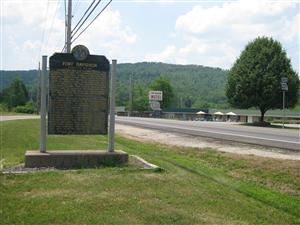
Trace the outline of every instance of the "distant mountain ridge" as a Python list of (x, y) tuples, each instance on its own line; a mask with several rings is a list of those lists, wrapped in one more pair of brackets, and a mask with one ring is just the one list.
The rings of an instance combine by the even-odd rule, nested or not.
[(12, 71), (0, 70), (0, 90), (1, 90), (8, 86), (11, 82), (11, 81), (17, 77), (18, 77), (24, 82), (26, 86), (29, 86), (34, 85), (34, 82), (37, 82), (37, 70), (22, 70)]
[[(170, 82), (174, 90), (175, 95), (174, 104), (175, 107), (221, 107), (226, 105), (225, 88), (227, 71), (217, 68), (207, 67), (199, 65), (182, 65), (161, 63), (143, 62), (138, 63), (123, 63), (117, 65), (117, 105), (125, 105), (128, 100), (129, 92), (129, 77), (132, 75), (133, 85), (138, 84), (146, 87), (155, 79), (160, 76), (167, 78)], [(28, 71), (0, 71), (1, 90), (9, 85), (9, 84), (15, 77), (19, 76), (28, 87), (32, 88), (36, 86), (38, 81), (38, 75), (37, 70), (30, 70)]]

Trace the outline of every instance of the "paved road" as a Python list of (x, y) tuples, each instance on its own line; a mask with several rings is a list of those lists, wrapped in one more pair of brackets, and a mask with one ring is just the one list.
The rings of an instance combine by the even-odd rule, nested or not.
[(299, 129), (290, 129), (270, 128), (246, 126), (241, 125), (237, 123), (219, 122), (190, 121), (182, 121), (161, 119), (126, 117), (116, 117), (116, 122), (122, 124), (136, 126), (138, 127), (154, 129), (166, 131), (206, 137), (221, 139), (246, 143), (255, 144), (272, 147), (276, 147), (284, 149), (295, 150), (300, 151), (300, 146)]
[(0, 121), (18, 120), (31, 119), (37, 119), (41, 117), (37, 115), (17, 115), (3, 116), (1, 114), (0, 118)]

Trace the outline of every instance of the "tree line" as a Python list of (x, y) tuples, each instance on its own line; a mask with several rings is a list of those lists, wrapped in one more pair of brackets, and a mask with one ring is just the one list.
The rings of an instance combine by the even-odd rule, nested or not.
[(12, 111), (20, 113), (32, 113), (36, 112), (36, 106), (33, 101), (30, 97), (29, 93), (25, 85), (19, 77), (18, 77), (13, 80), (12, 81), (9, 86), (3, 89), (0, 93), (0, 111)]
[(124, 106), (128, 105), (131, 88), (130, 83), (130, 77), (132, 77), (132, 81), (135, 88), (136, 95), (139, 95), (140, 90), (148, 89), (152, 81), (161, 77), (168, 80), (174, 91), (173, 92), (174, 95), (170, 104), (170, 107), (175, 108), (229, 108), (225, 94), (225, 88), (227, 71), (218, 68), (214, 68), (197, 65), (178, 65), (162, 63), (155, 63), (143, 62), (141, 63), (136, 63), (132, 64), (128, 63), (124, 64), (119, 64), (117, 68), (117, 95), (116, 97), (117, 105)]
[[(299, 78), (297, 73), (293, 70), (290, 60), (287, 55), (280, 42), (268, 37), (259, 37), (248, 43), (231, 69), (227, 71), (220, 69), (194, 65), (176, 65), (161, 63), (146, 63), (148, 62), (129, 64), (119, 64), (117, 68), (117, 79), (116, 106), (126, 106), (127, 110), (138, 111), (150, 110), (149, 105), (148, 94), (150, 90), (158, 90), (163, 91), (163, 99), (161, 106), (164, 110), (170, 107), (179, 108), (227, 108), (232, 107), (244, 109), (253, 108), (258, 108), (261, 112), (261, 123), (264, 123), (264, 114), (271, 109), (282, 108), (282, 92), (280, 84), (282, 78), (287, 78), (288, 82), (288, 88), (285, 92), (286, 97), (285, 102), (287, 108), (293, 108), (299, 101)], [(33, 76), (29, 76), (25, 79), (30, 85), (29, 92), (25, 85), (19, 78), (14, 79), (9, 86), (2, 90), (0, 96), (0, 102), (10, 110), (19, 110), (23, 107), (34, 108), (38, 93), (36, 78), (28, 82), (28, 78)], [(7, 82), (8, 78), (3, 79)], [(3, 70), (0, 75), (3, 76)]]
[[(145, 90), (150, 88), (149, 87), (152, 82), (160, 77), (168, 80), (173, 89), (173, 93), (174, 95), (170, 104), (170, 107), (175, 108), (229, 108), (225, 94), (226, 76), (228, 71), (218, 68), (214, 68), (197, 65), (180, 65), (161, 63), (140, 62), (142, 63), (126, 63), (117, 65), (117, 74), (116, 78), (117, 82), (116, 95), (116, 106), (128, 106), (129, 97), (132, 91), (129, 80), (131, 75), (132, 80), (134, 99), (140, 106), (142, 99), (138, 97), (141, 95), (146, 96)], [(17, 74), (27, 87), (30, 96), (36, 101), (38, 79), (37, 70), (32, 70), (30, 71), (1, 71), (0, 75), (0, 79), (2, 79), (2, 88), (8, 87)]]

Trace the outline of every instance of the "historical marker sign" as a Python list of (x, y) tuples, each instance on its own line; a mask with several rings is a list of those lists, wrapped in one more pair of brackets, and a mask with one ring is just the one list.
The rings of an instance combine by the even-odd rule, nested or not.
[(108, 88), (109, 62), (104, 56), (90, 55), (87, 48), (83, 46), (75, 46), (71, 53), (55, 53), (50, 59), (49, 92), (48, 130), (48, 134), (106, 134), (108, 125)]

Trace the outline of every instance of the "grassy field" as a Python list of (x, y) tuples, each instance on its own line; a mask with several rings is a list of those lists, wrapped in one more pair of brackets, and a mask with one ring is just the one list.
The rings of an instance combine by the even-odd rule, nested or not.
[[(278, 160), (248, 156), (241, 156), (217, 152), (211, 149), (205, 149), (179, 148), (167, 146), (160, 146), (134, 141), (118, 136), (116, 140), (116, 147), (131, 154), (136, 154), (163, 168), (161, 172), (143, 170), (132, 165), (116, 168), (105, 168), (70, 171), (56, 171), (14, 175), (1, 174), (0, 199), (1, 204), (0, 217), (1, 224), (103, 224), (211, 224), (300, 224), (300, 167), (299, 162)], [(38, 120), (0, 122), (1, 140), (1, 157), (5, 167), (18, 164), (23, 162), (25, 150), (38, 148)], [(106, 148), (107, 136), (49, 136), (47, 142), (48, 149), (95, 149)]]

